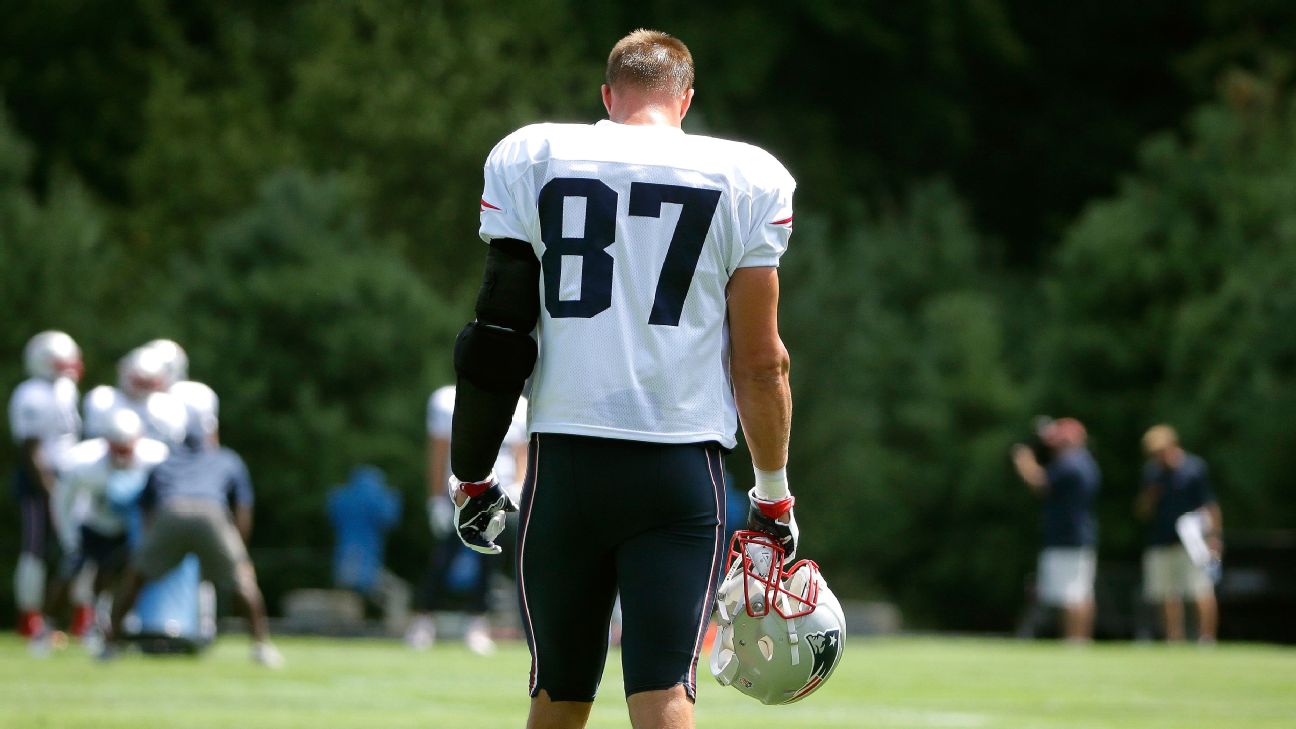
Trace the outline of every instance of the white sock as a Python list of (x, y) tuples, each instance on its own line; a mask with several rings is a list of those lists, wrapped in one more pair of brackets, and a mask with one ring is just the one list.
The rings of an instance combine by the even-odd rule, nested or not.
[(25, 612), (41, 610), (44, 602), (46, 577), (46, 566), (43, 560), (30, 553), (20, 553), (14, 577), (15, 602), (19, 610)]
[(94, 600), (94, 593), (93, 588), (98, 568), (92, 565), (87, 565), (78, 572), (73, 579), (70, 592), (71, 601), (76, 606), (90, 605)]

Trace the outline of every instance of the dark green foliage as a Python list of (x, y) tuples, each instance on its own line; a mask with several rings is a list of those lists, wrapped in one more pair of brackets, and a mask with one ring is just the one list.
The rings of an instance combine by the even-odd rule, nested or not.
[(193, 376), (208, 383), (222, 396), (223, 439), (248, 459), (258, 491), (258, 537), (252, 542), (278, 548), (308, 548), (315, 570), (327, 569), (318, 559), (333, 540), (323, 512), (324, 492), (359, 462), (385, 467), (392, 483), (403, 489), (415, 515), (423, 495), (423, 416), (426, 393), (451, 378), (452, 317), (444, 304), (398, 255), (375, 241), (342, 179), (316, 179), (294, 170), (270, 176), (252, 208), (217, 225), (199, 254), (177, 263), (169, 311), (179, 340), (190, 344)]
[[(966, 211), (946, 184), (919, 187), (898, 210), (879, 214), (853, 213), (836, 234), (814, 218), (799, 226), (783, 272), (785, 337), (792, 355), (795, 402), (793, 462), (806, 525), (806, 549), (836, 568), (837, 580), (849, 580), (846, 565), (864, 566), (854, 573), (943, 623), (982, 627), (1014, 609), (1034, 522), (1023, 490), (1006, 478), (1006, 451), (1025, 412), (1025, 396), (1007, 372), (1001, 307), (993, 290), (986, 243), (973, 232)], [(963, 601), (929, 601), (934, 594), (961, 595)]]
[(1058, 270), (1048, 283), (1054, 311), (1039, 374), (1049, 406), (1086, 417), (1099, 439), (1098, 458), (1121, 467), (1108, 470), (1105, 521), (1110, 543), (1128, 552), (1139, 544), (1128, 511), (1138, 484), (1138, 437), (1147, 426), (1164, 420), (1178, 426), (1188, 448), (1203, 454), (1212, 465), (1227, 519), (1233, 523), (1274, 527), (1293, 524), (1296, 514), (1284, 495), (1287, 477), (1296, 467), (1290, 442), (1296, 363), (1291, 278), (1296, 262), (1296, 109), (1287, 91), (1242, 74), (1233, 74), (1224, 83), (1224, 99), (1191, 115), (1186, 135), (1160, 134), (1141, 147), (1139, 172), (1122, 183), (1120, 195), (1091, 206), (1068, 233), (1058, 259)]

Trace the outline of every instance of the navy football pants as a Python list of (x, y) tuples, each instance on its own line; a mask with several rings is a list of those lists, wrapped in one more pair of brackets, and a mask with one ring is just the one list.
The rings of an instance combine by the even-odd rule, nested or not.
[(618, 590), (621, 596), (623, 619), (622, 658), (626, 695), (684, 684), (690, 699), (695, 697), (697, 659), (708, 624), (724, 558), (725, 496), (721, 450), (717, 444), (664, 444), (541, 433), (532, 437), (518, 533), (517, 566), (522, 624), (532, 652), (530, 691), (533, 697), (543, 688), (554, 701), (593, 701), (600, 681), (608, 647), (609, 618)]

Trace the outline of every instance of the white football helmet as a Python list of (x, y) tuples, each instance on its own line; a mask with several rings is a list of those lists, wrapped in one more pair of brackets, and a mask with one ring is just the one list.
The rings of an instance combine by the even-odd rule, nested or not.
[(24, 364), (29, 376), (53, 381), (61, 377), (69, 377), (75, 381), (80, 379), (83, 369), (81, 350), (72, 337), (61, 331), (49, 330), (38, 333), (29, 340), (24, 350)]
[(144, 416), (148, 434), (171, 447), (177, 446), (185, 440), (188, 429), (189, 416), (184, 403), (178, 398), (167, 392), (155, 392), (148, 395), (144, 405)]
[(85, 396), (82, 403), (83, 419), (83, 433), (86, 438), (103, 437), (107, 431), (110, 417), (113, 412), (120, 407), (125, 407), (122, 395), (113, 387), (106, 385), (100, 385), (91, 389)]
[(167, 386), (167, 364), (162, 353), (155, 349), (144, 346), (133, 350), (120, 360), (118, 368), (118, 388), (130, 399), (137, 402), (144, 402), (151, 394), (165, 390)]
[(166, 339), (156, 339), (145, 344), (144, 348), (156, 351), (160, 356), (164, 363), (166, 374), (165, 388), (169, 388), (177, 383), (187, 380), (189, 363), (186, 351), (174, 340)]
[(844, 651), (845, 623), (841, 607), (813, 561), (802, 560), (784, 570), (784, 549), (769, 536), (760, 532), (740, 530), (733, 535), (725, 577), (718, 590), (716, 607), (719, 627), (710, 661), (711, 672), (721, 684), (731, 686), (765, 704), (788, 704), (802, 699), (820, 687), (834, 671)]
[(131, 410), (124, 408), (120, 408), (113, 411), (107, 416), (103, 436), (112, 445), (133, 445), (144, 433), (144, 425), (138, 414)]

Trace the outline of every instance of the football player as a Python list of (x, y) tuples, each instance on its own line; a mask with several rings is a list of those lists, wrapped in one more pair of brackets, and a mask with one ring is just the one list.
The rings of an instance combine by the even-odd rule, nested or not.
[(528, 378), (530, 449), (518, 530), (517, 567), (522, 623), (531, 651), (531, 726), (580, 727), (586, 723), (606, 657), (609, 613), (619, 589), (623, 608), (622, 660), (629, 713), (635, 727), (692, 727), (698, 654), (712, 610), (725, 550), (724, 455), (735, 446), (739, 420), (756, 467), (748, 525), (779, 541), (791, 559), (797, 537), (786, 473), (791, 408), (788, 356), (777, 331), (778, 263), (791, 235), (793, 179), (775, 158), (755, 146), (684, 133), (680, 125), (693, 100), (693, 62), (686, 45), (664, 33), (639, 29), (619, 41), (610, 54), (602, 97), (609, 118), (593, 125), (537, 123), (504, 138), (486, 158), (480, 236), (490, 244), (475, 316), (456, 341), (457, 400), (452, 427), (450, 485), (459, 537), (473, 549), (493, 554), (507, 514), (517, 508), (491, 467)]
[(144, 424), (148, 436), (173, 447), (183, 440), (186, 430), (186, 404), (169, 392), (171, 371), (163, 352), (146, 345), (130, 351), (118, 362), (118, 382), (116, 387), (104, 385), (95, 387), (86, 394), (83, 403), (86, 437), (103, 437), (109, 419), (114, 411), (125, 407), (135, 412)]
[(236, 452), (220, 445), (217, 403), (213, 395), (206, 403), (206, 409), (190, 412), (187, 435), (149, 475), (138, 501), (147, 526), (116, 593), (101, 659), (113, 658), (117, 650), (114, 641), (122, 637), (122, 623), (146, 584), (167, 574), (191, 553), (198, 557), (204, 577), (231, 591), (247, 619), (252, 639), (252, 660), (271, 669), (283, 667), (284, 658), (270, 641), (264, 600), (245, 544), (251, 533), (253, 518), (253, 487), (245, 463)]
[[(167, 446), (159, 441), (144, 437), (143, 423), (133, 410), (118, 407), (107, 419), (104, 437), (85, 440), (70, 449), (64, 460), (52, 505), (63, 535), (61, 541), (68, 546), (71, 557), (68, 572), (74, 583), (87, 583), (91, 586), (82, 595), (74, 588), (73, 600), (77, 605), (77, 615), (72, 632), (79, 635), (86, 626), (94, 598), (109, 587), (125, 566), (127, 557), (127, 517), (142, 489), (149, 471), (164, 460), (168, 452)], [(77, 503), (84, 500), (89, 506), (80, 518), (73, 513)]]
[[(495, 647), (490, 636), (487, 615), (489, 609), (491, 565), (486, 564), (482, 554), (468, 548), (452, 535), (454, 506), (447, 494), (444, 485), (450, 475), (449, 459), (452, 418), (455, 400), (455, 386), (440, 387), (431, 394), (427, 406), (427, 449), (428, 517), (432, 533), (437, 542), (419, 594), (419, 611), (406, 634), (406, 644), (415, 649), (427, 649), (435, 641), (436, 627), (431, 613), (442, 610), (453, 592), (467, 592), (467, 619), (464, 641), (469, 650), (480, 655), (492, 653)], [(512, 421), (494, 462), (495, 474), (513, 500), (519, 499), (526, 460), (526, 399), (520, 398), (514, 411)], [(457, 575), (468, 575), (461, 589), (454, 589)]]
[(81, 352), (75, 341), (63, 331), (45, 331), (33, 336), (24, 349), (24, 362), (29, 377), (14, 390), (9, 403), (10, 428), (19, 453), (15, 483), (21, 523), (21, 545), (14, 585), (19, 618), (18, 632), (29, 638), (43, 631), (42, 609), (45, 597), (46, 573), (46, 549), (50, 524), (49, 499), (54, 489), (59, 465), (67, 450), (77, 442), (81, 424), (77, 411), (78, 383), (83, 370)]

